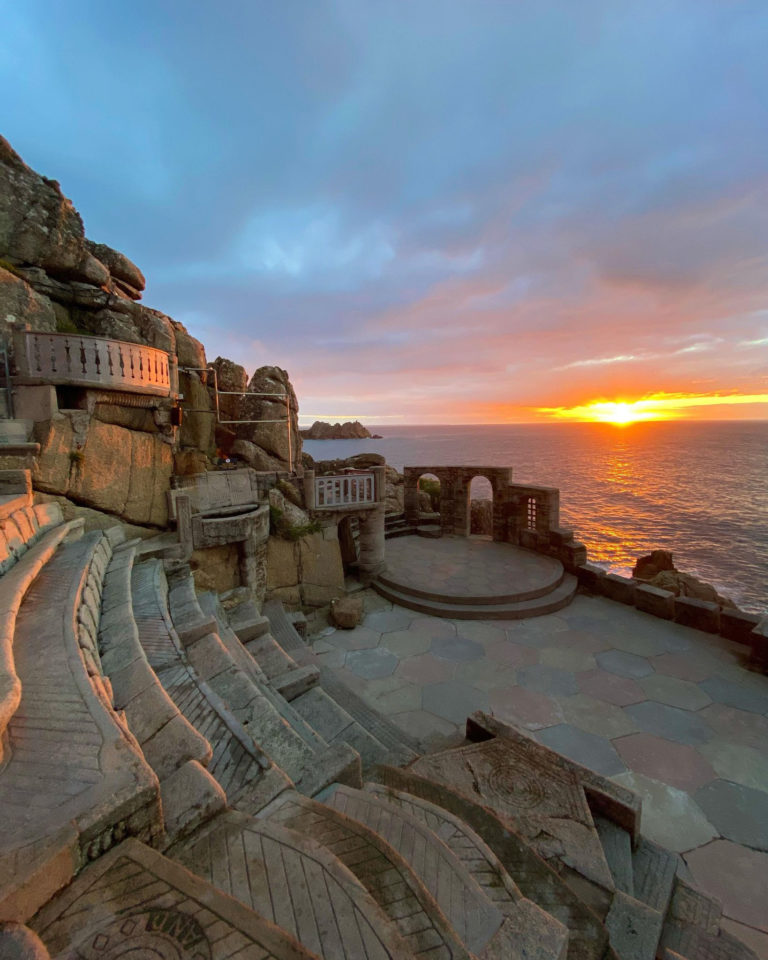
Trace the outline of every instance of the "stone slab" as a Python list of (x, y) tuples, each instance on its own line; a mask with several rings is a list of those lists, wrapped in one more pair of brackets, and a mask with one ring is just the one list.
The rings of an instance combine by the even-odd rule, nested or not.
[(611, 945), (622, 960), (654, 960), (662, 926), (663, 917), (659, 912), (622, 892), (617, 892), (605, 921), (610, 937)]
[(313, 955), (302, 947), (289, 934), (153, 850), (133, 840), (127, 840), (83, 871), (67, 889), (36, 916), (33, 926), (54, 957), (73, 955), (84, 960), (135, 955), (172, 957), (182, 960), (244, 960), (251, 957), (279, 960), (311, 960)]

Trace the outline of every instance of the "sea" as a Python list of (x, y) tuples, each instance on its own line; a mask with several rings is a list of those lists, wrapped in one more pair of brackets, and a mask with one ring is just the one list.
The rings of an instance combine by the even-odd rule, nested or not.
[[(560, 488), (561, 526), (569, 527), (588, 548), (588, 559), (609, 571), (629, 575), (637, 558), (659, 548), (672, 551), (676, 568), (711, 584), (741, 608), (754, 613), (768, 613), (768, 421), (657, 421), (620, 426), (592, 423), (397, 426), (365, 424), (371, 432), (381, 434), (383, 439), (304, 441), (304, 450), (317, 460), (344, 458), (360, 453), (378, 452), (399, 472), (406, 466), (484, 465), (512, 467), (513, 480)], [(471, 496), (476, 499), (490, 498), (490, 484), (479, 478), (473, 482)]]

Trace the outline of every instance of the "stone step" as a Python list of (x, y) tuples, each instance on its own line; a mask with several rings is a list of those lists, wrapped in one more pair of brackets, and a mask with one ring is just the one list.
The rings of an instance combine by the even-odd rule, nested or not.
[(27, 592), (15, 620), (14, 648), (15, 668), (21, 683), (21, 698), (7, 729), (10, 756), (0, 772), (0, 808), (3, 812), (0, 840), (0, 916), (22, 922), (71, 877), (78, 863), (108, 848), (120, 834), (155, 841), (162, 833), (163, 826), (157, 779), (112, 707), (101, 674), (89, 674), (79, 640), (77, 620), (93, 559), (109, 552), (100, 530), (59, 548), (46, 563)]
[(552, 569), (538, 586), (525, 590), (511, 590), (507, 593), (475, 595), (469, 594), (459, 596), (439, 593), (435, 591), (419, 589), (405, 582), (401, 582), (386, 572), (379, 575), (378, 581), (386, 586), (403, 594), (417, 598), (442, 603), (475, 606), (497, 606), (505, 604), (514, 604), (550, 595), (563, 581), (566, 572), (560, 562), (552, 562)]
[(431, 895), (413, 872), (404, 858), (375, 832), (362, 824), (317, 801), (286, 791), (261, 812), (259, 817), (307, 836), (321, 844), (352, 872), (395, 925), (411, 953), (417, 957), (445, 956), (469, 960), (469, 956)]
[(611, 821), (603, 817), (594, 817), (595, 826), (597, 830), (603, 850), (617, 889), (629, 895), (634, 897), (634, 884), (633, 861), (631, 838), (628, 832)]
[(421, 523), (416, 526), (415, 532), (417, 536), (433, 539), (438, 539), (442, 537), (442, 526), (438, 523)]
[(30, 440), (34, 424), (32, 420), (4, 418), (0, 420), (0, 445), (12, 445), (27, 444)]
[(722, 909), (719, 901), (706, 895), (678, 877), (674, 881), (673, 893), (661, 935), (661, 949), (665, 951), (664, 955), (675, 953), (689, 960), (758, 960), (758, 955), (740, 940), (721, 928)]
[[(397, 727), (369, 707), (327, 668), (322, 667), (310, 647), (302, 641), (279, 601), (269, 601), (264, 608), (273, 635), (284, 649), (301, 665), (313, 665), (318, 667), (321, 687), (326, 697), (332, 699), (343, 712), (335, 714), (339, 721), (344, 715), (355, 723), (344, 728), (338, 723), (333, 739), (338, 739), (342, 729), (346, 730), (343, 737), (360, 751), (365, 768), (373, 763), (386, 762), (391, 763), (408, 762), (416, 756), (415, 744), (402, 734)], [(312, 698), (304, 702), (293, 701), (291, 705), (302, 711), (305, 716), (312, 707)], [(323, 705), (324, 712), (329, 713), (328, 707)]]
[(230, 804), (248, 812), (259, 807), (287, 785), (287, 780), (215, 692), (198, 677), (183, 653), (165, 605), (165, 586), (162, 565), (155, 559), (133, 567), (132, 578), (133, 609), (140, 643), (150, 665), (154, 670), (171, 701), (192, 727), (212, 745), (213, 753), (208, 768), (224, 791)]
[(607, 932), (597, 916), (562, 878), (508, 823), (503, 821), (477, 797), (468, 796), (441, 782), (433, 781), (407, 770), (382, 765), (371, 772), (375, 780), (390, 788), (418, 797), (446, 810), (474, 831), (498, 859), (522, 894), (548, 915), (558, 920), (568, 930), (567, 957), (571, 960), (606, 960), (609, 947)]
[[(154, 605), (146, 622), (147, 641), (156, 646), (154, 653), (146, 652), (165, 688), (193, 725), (215, 745), (222, 737), (231, 742), (221, 726), (222, 722), (240, 738), (243, 734), (256, 748), (256, 753), (267, 766), (274, 764), (278, 771), (292, 780), (301, 791), (311, 795), (335, 780), (357, 784), (360, 780), (360, 758), (356, 751), (344, 742), (329, 744), (323, 739), (312, 738), (304, 739), (282, 714), (293, 706), (283, 702), (280, 709), (273, 700), (280, 697), (258, 684), (232, 659), (217, 632), (209, 632), (189, 642), (183, 650), (164, 601), (165, 592), (162, 566), (156, 561), (148, 561), (134, 569), (135, 593), (152, 595)], [(221, 752), (223, 782), (217, 771), (218, 754), (215, 746), (211, 769), (233, 804), (229, 782), (234, 771), (248, 767), (237, 749), (231, 757), (226, 749)], [(182, 602), (184, 611), (192, 611), (197, 604), (191, 600), (189, 586), (183, 586), (180, 575), (175, 584), (177, 602)], [(192, 614), (183, 622), (193, 625), (201, 619)], [(201, 612), (200, 616), (211, 621), (218, 628), (215, 618)], [(246, 808), (251, 812), (257, 799), (254, 795)], [(245, 792), (238, 786), (236, 794), (241, 797), (239, 808)], [(137, 616), (140, 633), (145, 621)]]
[(641, 901), (658, 911), (663, 915), (667, 913), (675, 882), (676, 874), (680, 860), (678, 855), (663, 848), (644, 837), (640, 836), (633, 857), (634, 895)]
[(441, 839), (408, 810), (372, 792), (355, 790), (339, 785), (333, 785), (316, 798), (326, 805), (374, 831), (401, 855), (433, 898), (460, 940), (470, 952), (480, 955), (499, 932), (505, 916), (485, 894), (465, 865)]
[(578, 582), (572, 575), (566, 574), (562, 583), (545, 596), (520, 602), (495, 604), (491, 603), (469, 604), (453, 602), (431, 600), (415, 597), (385, 584), (378, 578), (373, 580), (371, 585), (381, 596), (397, 605), (438, 617), (454, 619), (506, 619), (515, 620), (544, 615), (555, 612), (569, 605), (576, 593)]
[(304, 835), (274, 822), (231, 812), (221, 816), (193, 837), (169, 851), (174, 860), (295, 938), (314, 956), (335, 960), (370, 957), (379, 960), (406, 960), (410, 955), (394, 925), (351, 872), (323, 846)]
[(529, 900), (525, 899), (501, 862), (475, 831), (460, 819), (441, 807), (412, 794), (369, 781), (364, 787), (366, 791), (404, 810), (418, 819), (450, 849), (466, 868), (489, 901), (504, 914), (506, 930), (513, 932), (502, 955), (511, 958), (527, 958), (535, 955), (544, 960), (558, 960), (566, 954), (569, 933), (565, 926)]
[(34, 918), (33, 927), (53, 956), (110, 957), (123, 956), (205, 958), (209, 960), (243, 960), (247, 958), (273, 958), (277, 960), (312, 960), (318, 955), (300, 945), (292, 935), (165, 856), (134, 840), (127, 840), (81, 872), (75, 880)]
[(609, 934), (611, 945), (620, 960), (652, 960), (656, 957), (663, 921), (663, 914), (623, 892), (617, 891), (605, 920), (605, 924)]

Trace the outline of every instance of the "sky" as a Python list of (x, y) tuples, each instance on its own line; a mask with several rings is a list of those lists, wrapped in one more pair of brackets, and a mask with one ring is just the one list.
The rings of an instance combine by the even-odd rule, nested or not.
[(144, 302), (183, 322), (206, 346), (208, 359), (226, 355), (251, 370), (267, 363), (287, 369), (298, 394), (302, 419), (356, 419), (377, 424), (529, 421), (587, 416), (594, 404), (645, 404), (653, 416), (768, 419), (768, 3), (763, 0), (315, 0), (110, 0), (26, 0), (2, 6), (0, 39), (1, 131), (32, 168), (59, 181), (82, 215), (88, 237), (119, 249), (139, 265), (148, 279)]

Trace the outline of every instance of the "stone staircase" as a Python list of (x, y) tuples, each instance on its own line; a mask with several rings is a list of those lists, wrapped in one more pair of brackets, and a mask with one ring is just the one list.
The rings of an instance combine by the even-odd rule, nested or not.
[(656, 957), (752, 959), (755, 955), (720, 929), (719, 906), (676, 877), (677, 857), (645, 841), (639, 831), (639, 803), (633, 794), (480, 713), (469, 718), (465, 746), (419, 758), (406, 740), (320, 667), (279, 604), (266, 604), (264, 617), (250, 602), (228, 612), (214, 595), (197, 596), (185, 564), (142, 556), (139, 543), (62, 522), (57, 506), (32, 507), (28, 477), (0, 473), (0, 596), (6, 612), (0, 643), (0, 803), (0, 957), (116, 960), (124, 955), (185, 960), (346, 958), (481, 958), (485, 960), (651, 960)]

